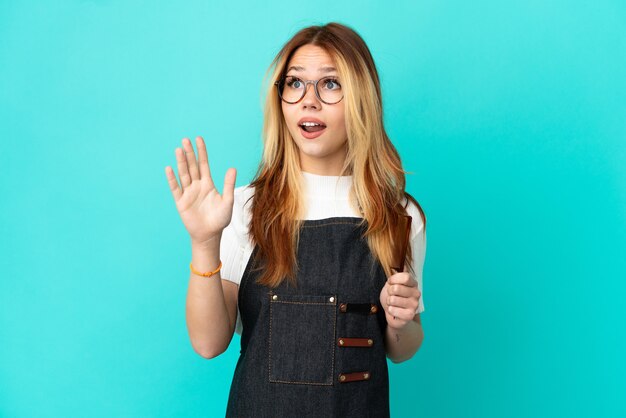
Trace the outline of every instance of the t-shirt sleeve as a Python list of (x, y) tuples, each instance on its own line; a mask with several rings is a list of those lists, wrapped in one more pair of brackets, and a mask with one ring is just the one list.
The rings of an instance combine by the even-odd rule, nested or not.
[(235, 231), (234, 221), (232, 219), (231, 223), (223, 230), (220, 245), (220, 259), (222, 262), (221, 277), (238, 285), (241, 279), (240, 268), (241, 259), (243, 254), (243, 248), (240, 243)]
[(243, 190), (245, 186), (243, 186), (235, 189), (234, 203), (232, 216), (230, 224), (223, 230), (220, 245), (220, 259), (222, 262), (221, 277), (238, 285), (240, 283), (243, 272), (242, 269), (243, 257), (246, 247), (244, 227), (248, 226), (244, 223), (243, 208)]
[(412, 217), (411, 230), (411, 249), (413, 261), (412, 262), (412, 266), (415, 276), (414, 276), (418, 284), (418, 288), (422, 293), (420, 297), (418, 307), (416, 311), (419, 314), (425, 310), (423, 298), (423, 269), (425, 260), (426, 246), (426, 233), (423, 220), (419, 209), (411, 201), (406, 212)]

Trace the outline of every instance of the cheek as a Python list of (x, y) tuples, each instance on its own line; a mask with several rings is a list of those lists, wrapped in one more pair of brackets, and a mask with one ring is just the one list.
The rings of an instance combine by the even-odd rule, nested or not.
[(286, 106), (285, 106), (283, 102), (282, 107), (283, 118), (289, 126), (292, 118), (291, 112), (290, 114), (290, 109)]
[(346, 132), (345, 117), (343, 113), (343, 112), (336, 114), (334, 118), (334, 124), (339, 132), (344, 133)]
[(296, 133), (294, 130), (293, 124), (291, 122), (288, 114), (284, 114), (284, 123), (288, 131), (290, 132), (293, 137)]
[(340, 108), (338, 108), (334, 115), (334, 118), (335, 122), (340, 129), (345, 130), (345, 111), (343, 106)]

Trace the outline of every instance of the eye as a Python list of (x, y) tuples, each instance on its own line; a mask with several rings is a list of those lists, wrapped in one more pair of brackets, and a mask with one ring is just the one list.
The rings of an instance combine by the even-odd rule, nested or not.
[(287, 77), (285, 83), (288, 87), (298, 89), (302, 87), (302, 82), (299, 78), (295, 77)]
[(336, 78), (328, 78), (323, 80), (323, 88), (330, 90), (336, 90), (341, 89), (341, 86)]

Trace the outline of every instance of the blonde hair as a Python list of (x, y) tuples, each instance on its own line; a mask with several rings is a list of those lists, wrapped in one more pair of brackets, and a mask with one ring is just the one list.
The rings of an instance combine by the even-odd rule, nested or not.
[[(405, 175), (398, 152), (387, 135), (383, 125), (382, 99), (378, 74), (371, 54), (363, 39), (352, 29), (336, 22), (321, 26), (311, 26), (298, 31), (282, 48), (272, 62), (266, 74), (267, 94), (265, 101), (263, 136), (264, 147), (262, 158), (255, 176), (250, 185), (254, 190), (249, 228), (251, 239), (256, 246), (255, 267), (263, 271), (257, 283), (276, 288), (285, 278), (296, 284), (298, 238), (304, 212), (302, 178), (298, 150), (284, 120), (280, 98), (274, 89), (276, 81), (285, 75), (286, 67), (296, 50), (303, 45), (314, 45), (323, 48), (332, 57), (337, 69), (344, 93), (347, 142), (347, 155), (340, 175), (353, 175), (353, 182), (349, 197), (351, 205), (363, 218), (362, 224), (367, 222), (367, 229), (364, 235), (375, 259), (379, 261), (388, 276), (392, 274), (391, 268), (394, 248), (394, 230), (410, 201), (416, 204), (426, 228), (425, 214), (417, 201), (405, 191)], [(411, 267), (412, 258), (409, 243), (406, 264)]]

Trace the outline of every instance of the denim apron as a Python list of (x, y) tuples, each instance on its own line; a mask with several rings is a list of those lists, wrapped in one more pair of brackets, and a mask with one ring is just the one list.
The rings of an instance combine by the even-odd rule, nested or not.
[(274, 289), (255, 283), (261, 272), (255, 268), (256, 247), (246, 267), (239, 286), (238, 301), (242, 324), (241, 349), (230, 390), (226, 417), (389, 417), (389, 385), (384, 337), (387, 324), (378, 296), (386, 281), (386, 276), (380, 263), (374, 259), (363, 235), (368, 224), (359, 225), (363, 218), (349, 217), (333, 217), (319, 220), (304, 220), (300, 233), (300, 243), (297, 253), (298, 260), (297, 287), (286, 280)]

